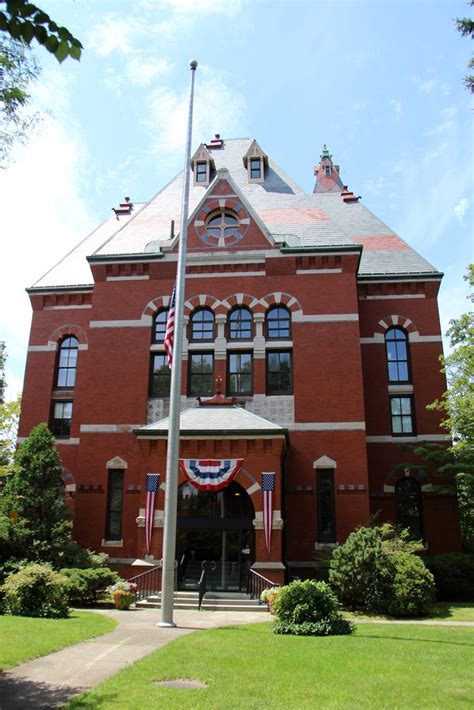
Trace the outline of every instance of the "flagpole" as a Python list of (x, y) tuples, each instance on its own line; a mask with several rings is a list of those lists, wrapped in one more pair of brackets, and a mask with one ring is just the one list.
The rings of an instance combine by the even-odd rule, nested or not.
[(190, 166), (195, 73), (198, 63), (194, 59), (190, 62), (191, 84), (187, 132), (180, 234), (175, 297), (175, 325), (173, 351), (173, 360), (171, 372), (170, 404), (165, 499), (162, 573), (161, 619), (157, 626), (172, 627), (176, 626), (173, 620), (177, 509), (178, 467), (181, 387), (182, 348), (184, 317), (185, 267), (188, 219), (190, 176)]

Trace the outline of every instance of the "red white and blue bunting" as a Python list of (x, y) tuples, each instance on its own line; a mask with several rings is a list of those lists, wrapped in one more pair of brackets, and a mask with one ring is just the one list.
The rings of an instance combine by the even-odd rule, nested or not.
[(271, 472), (262, 472), (262, 484), (263, 506), (263, 523), (266, 549), (270, 556), (273, 516), (273, 497), (275, 486), (275, 473)]
[(216, 492), (226, 487), (238, 473), (243, 463), (243, 459), (204, 460), (188, 459), (179, 459), (179, 467), (182, 472), (190, 483), (199, 490), (205, 492)]

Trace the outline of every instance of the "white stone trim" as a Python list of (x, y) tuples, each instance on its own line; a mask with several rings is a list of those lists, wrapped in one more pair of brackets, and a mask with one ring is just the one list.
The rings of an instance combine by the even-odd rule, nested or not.
[(313, 468), (318, 469), (337, 468), (337, 462), (325, 455), (324, 455), (319, 458), (313, 462)]
[[(164, 509), (157, 509), (154, 514), (154, 518), (153, 527), (158, 528), (164, 527)], [(145, 527), (145, 509), (140, 507), (139, 513), (136, 519), (136, 523), (138, 527)]]
[(389, 394), (411, 394), (414, 392), (414, 388), (412, 384), (404, 384), (400, 385), (389, 385), (388, 390)]
[(126, 433), (131, 431), (135, 428), (142, 426), (142, 424), (80, 424), (80, 433)]
[(123, 539), (115, 541), (107, 541), (109, 540), (102, 539), (101, 546), (104, 547), (123, 547)]
[(147, 275), (134, 275), (130, 276), (110, 276), (106, 277), (106, 281), (138, 281), (149, 280), (151, 276)]
[(260, 562), (256, 561), (250, 568), (256, 570), (260, 569), (273, 570), (271, 569), (278, 570), (284, 570), (285, 568), (284, 564), (280, 562)]
[(255, 271), (253, 272), (247, 271), (243, 272), (233, 272), (211, 273), (196, 273), (186, 274), (186, 280), (194, 278), (223, 278), (236, 277), (243, 278), (248, 276), (252, 277), (259, 276), (266, 276), (266, 273), (263, 271)]
[(63, 305), (49, 306), (45, 306), (43, 310), (63, 310), (90, 309), (92, 308), (92, 304), (81, 304), (79, 305)]
[(106, 462), (106, 468), (109, 469), (126, 469), (128, 468), (128, 464), (125, 460), (118, 456), (116, 456)]
[(359, 296), (359, 301), (370, 300), (382, 300), (405, 299), (422, 299), (426, 298), (426, 294), (394, 294), (392, 295), (388, 295), (366, 296)]
[(32, 352), (55, 352), (57, 349), (57, 343), (53, 342), (50, 342), (46, 345), (35, 345), (29, 346), (27, 350), (29, 353)]
[(384, 344), (385, 342), (384, 334), (380, 333), (374, 333), (374, 336), (370, 337), (361, 337), (360, 339), (360, 343), (363, 344)]
[(450, 439), (449, 435), (445, 434), (424, 434), (424, 435), (400, 437), (401, 436), (388, 436), (384, 435), (378, 436), (374, 436), (370, 435), (366, 437), (367, 443), (412, 443), (422, 441), (449, 441)]
[[(281, 510), (274, 510), (272, 520), (272, 529), (276, 530), (284, 528), (284, 522), (281, 516)], [(255, 511), (255, 518), (253, 521), (253, 525), (255, 529), (263, 529), (264, 525), (263, 520), (263, 511)]]
[(300, 311), (294, 313), (292, 319), (294, 323), (305, 322), (311, 322), (315, 323), (324, 322), (356, 322), (360, 319), (357, 313), (341, 314), (311, 314), (305, 315)]
[(261, 487), (256, 481), (254, 484), (247, 489), (247, 493), (250, 497), (251, 496), (259, 490), (261, 489)]
[(346, 430), (355, 431), (365, 431), (365, 422), (300, 422), (290, 423), (282, 425), (291, 431), (342, 431)]
[(92, 321), (91, 320), (89, 324), (90, 328), (115, 328), (138, 327), (146, 327), (148, 328), (152, 326), (152, 316), (142, 315), (141, 319), (137, 320), (114, 320)]
[(80, 443), (80, 438), (70, 438), (68, 439), (55, 439), (55, 445), (60, 445), (58, 444), (67, 445), (79, 445)]
[(313, 269), (296, 269), (296, 275), (317, 274), (331, 274), (342, 273), (342, 268), (326, 269), (321, 269), (315, 268)]
[(427, 342), (442, 342), (442, 335), (420, 335), (418, 331), (408, 333), (408, 338), (410, 343)]

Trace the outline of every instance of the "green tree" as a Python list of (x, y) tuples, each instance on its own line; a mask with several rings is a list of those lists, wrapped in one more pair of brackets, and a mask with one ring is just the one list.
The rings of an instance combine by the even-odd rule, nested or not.
[(18, 427), (21, 405), (21, 400), (19, 396), (16, 400), (2, 404), (0, 404), (0, 478), (6, 476), (10, 472), (13, 463), (16, 446)]
[(0, 341), (0, 405), (4, 402), (5, 391), (6, 387), (5, 376), (5, 364), (6, 358), (5, 343), (2, 341)]
[(61, 478), (62, 470), (59, 457), (54, 445), (54, 437), (45, 424), (41, 424), (33, 429), (29, 437), (25, 440), (16, 453), (13, 471), (8, 477), (0, 497), (0, 513), (9, 521), (4, 542), (8, 554), (18, 560), (24, 559), (37, 562), (50, 562), (56, 569), (67, 565), (69, 561), (68, 555), (74, 545), (71, 539), (71, 522), (67, 520), (67, 508), (64, 501), (64, 486)]
[(48, 14), (27, 0), (0, 0), (0, 31), (6, 33), (16, 40), (20, 40), (29, 45), (34, 39), (49, 52), (54, 55), (60, 63), (69, 56), (76, 60), (80, 59), (82, 48), (81, 42), (71, 34), (67, 28), (60, 26), (50, 18)]
[(0, 168), (6, 167), (11, 149), (15, 143), (22, 142), (26, 140), (30, 130), (37, 119), (37, 114), (24, 110), (28, 107), (30, 100), (29, 88), (32, 81), (36, 80), (39, 74), (39, 67), (32, 54), (30, 48), (23, 42), (14, 39), (0, 32)]
[[(455, 25), (458, 32), (460, 32), (463, 37), (474, 37), (474, 21), (470, 18), (465, 17), (463, 18), (456, 18)], [(465, 86), (474, 94), (474, 74), (470, 73), (464, 79)], [(471, 58), (468, 65), (469, 71), (474, 70), (474, 58)], [(469, 5), (474, 7), (474, 0), (470, 0)]]

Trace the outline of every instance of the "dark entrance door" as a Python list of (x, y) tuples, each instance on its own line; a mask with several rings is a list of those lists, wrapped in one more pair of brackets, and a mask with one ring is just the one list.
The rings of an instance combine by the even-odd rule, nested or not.
[(253, 507), (249, 496), (239, 484), (232, 482), (228, 487), (216, 493), (201, 492), (189, 484), (181, 486), (178, 493), (178, 528), (177, 532), (178, 588), (195, 590), (203, 567), (207, 568), (207, 589), (218, 591), (241, 591), (246, 588), (248, 571), (254, 560), (254, 550)]

